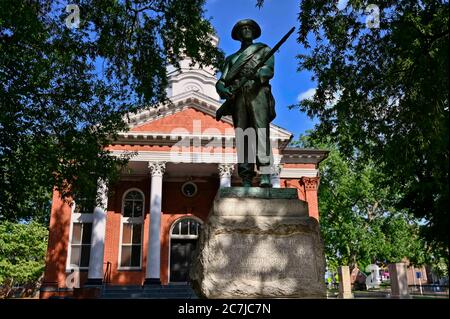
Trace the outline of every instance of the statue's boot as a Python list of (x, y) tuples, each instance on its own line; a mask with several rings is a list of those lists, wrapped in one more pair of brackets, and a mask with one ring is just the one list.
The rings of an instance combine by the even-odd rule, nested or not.
[(253, 186), (252, 182), (255, 175), (254, 168), (254, 164), (245, 162), (243, 163), (239, 163), (238, 166), (238, 174), (241, 178), (243, 185), (243, 187), (251, 187)]
[(261, 174), (260, 177), (260, 182), (259, 186), (261, 187), (268, 188), (272, 187), (272, 186), (270, 178), (270, 174)]

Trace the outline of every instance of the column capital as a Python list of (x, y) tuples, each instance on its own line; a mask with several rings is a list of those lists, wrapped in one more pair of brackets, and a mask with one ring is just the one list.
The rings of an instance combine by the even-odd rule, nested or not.
[(218, 164), (219, 174), (220, 177), (231, 177), (232, 173), (234, 170), (234, 164)]
[(165, 172), (166, 164), (166, 162), (148, 162), (148, 167), (150, 171), (151, 176), (163, 176)]
[(305, 190), (308, 191), (316, 191), (318, 188), (320, 177), (307, 177), (303, 176), (300, 180), (301, 184), (302, 184), (305, 186)]

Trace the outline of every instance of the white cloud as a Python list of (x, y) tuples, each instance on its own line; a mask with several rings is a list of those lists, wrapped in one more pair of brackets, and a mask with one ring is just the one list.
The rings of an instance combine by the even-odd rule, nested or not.
[(302, 93), (299, 94), (297, 98), (298, 101), (301, 101), (305, 99), (312, 99), (312, 98), (316, 92), (316, 88), (311, 88), (306, 91)]
[(337, 4), (337, 8), (340, 10), (346, 9), (344, 8), (347, 6), (348, 0), (339, 0)]
[(340, 99), (342, 95), (342, 90), (339, 90), (333, 94), (333, 100), (332, 98), (331, 102), (327, 103), (327, 106), (332, 107), (330, 106), (334, 106)]
[[(306, 99), (307, 100), (311, 100), (314, 96), (316, 92), (316, 88), (311, 88), (306, 91), (299, 94), (297, 98), (298, 103), (299, 102)], [(342, 92), (343, 91), (339, 90), (333, 94), (333, 99), (332, 97), (331, 101), (327, 102), (326, 105), (327, 108), (333, 107), (339, 100), (342, 94)]]

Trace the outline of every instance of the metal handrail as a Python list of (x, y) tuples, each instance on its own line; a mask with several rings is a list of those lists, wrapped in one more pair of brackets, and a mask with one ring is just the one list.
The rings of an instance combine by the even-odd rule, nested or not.
[(110, 283), (111, 277), (111, 267), (112, 263), (108, 261), (106, 263), (106, 269), (104, 275), (103, 281), (104, 285)]

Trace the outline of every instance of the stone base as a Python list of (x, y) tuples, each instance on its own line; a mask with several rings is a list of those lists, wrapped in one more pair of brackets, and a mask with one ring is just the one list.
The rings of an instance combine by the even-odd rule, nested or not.
[(102, 288), (100, 287), (89, 286), (87, 287), (85, 286), (81, 288), (74, 288), (73, 298), (78, 299), (97, 299), (101, 297), (102, 292)]
[(390, 277), (391, 289), (391, 293), (390, 298), (395, 299), (410, 299), (411, 297), (409, 294), (408, 290), (407, 271), (407, 267), (405, 263), (396, 263), (394, 264), (389, 264), (388, 266)]
[(353, 293), (349, 292), (344, 292), (346, 293), (340, 293), (338, 294), (338, 298), (343, 299), (353, 299), (354, 297)]
[(160, 278), (146, 278), (144, 282), (144, 286), (151, 285), (161, 285), (161, 281)]
[(275, 193), (266, 189), (252, 188), (250, 194), (244, 194), (242, 198), (234, 195), (249, 191), (238, 187), (220, 189), (210, 212), (208, 221), (202, 230), (198, 245), (198, 255), (193, 262), (190, 275), (193, 287), (200, 296), (208, 298), (326, 298), (326, 290), (324, 278), (325, 270), (325, 262), (318, 222), (308, 216), (307, 203), (298, 199), (293, 189), (277, 189)]
[(90, 287), (95, 286), (102, 286), (103, 283), (103, 279), (101, 278), (88, 278), (84, 285), (84, 286), (88, 286)]

